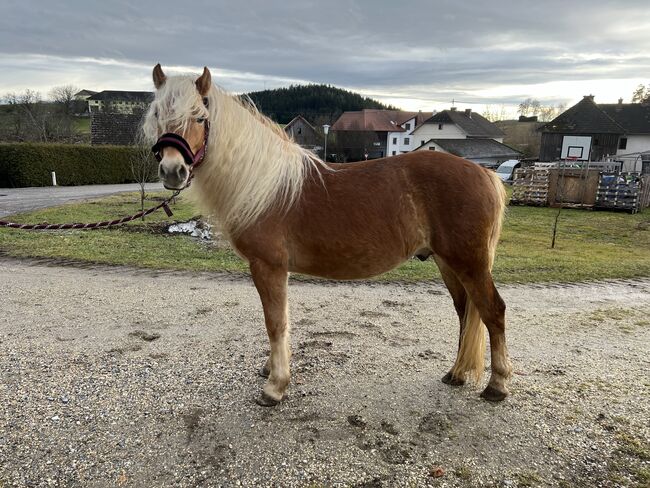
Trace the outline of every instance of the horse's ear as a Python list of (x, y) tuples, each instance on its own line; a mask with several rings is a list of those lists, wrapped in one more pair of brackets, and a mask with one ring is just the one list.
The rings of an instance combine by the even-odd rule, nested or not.
[(153, 72), (153, 80), (155, 88), (158, 89), (165, 83), (166, 77), (162, 70), (161, 66), (159, 63), (154, 67)]
[(210, 71), (205, 66), (202, 74), (195, 82), (197, 89), (202, 96), (207, 96), (208, 93), (211, 86), (211, 76)]

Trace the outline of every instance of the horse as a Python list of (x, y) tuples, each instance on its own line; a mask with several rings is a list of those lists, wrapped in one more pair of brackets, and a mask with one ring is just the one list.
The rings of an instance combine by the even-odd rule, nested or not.
[(478, 383), (483, 372), (487, 329), (491, 353), (491, 376), (481, 396), (490, 402), (506, 399), (512, 369), (507, 350), (505, 334), (505, 304), (494, 285), (491, 271), (502, 226), (506, 197), (504, 186), (495, 173), (454, 155), (433, 151), (416, 151), (386, 158), (346, 164), (327, 163), (294, 142), (278, 125), (259, 112), (251, 102), (235, 97), (213, 83), (207, 66), (201, 75), (166, 76), (159, 63), (153, 68), (154, 98), (142, 122), (145, 135), (157, 144), (153, 148), (159, 163), (159, 175), (166, 189), (181, 190), (191, 183), (196, 201), (203, 212), (216, 220), (238, 255), (248, 262), (252, 279), (261, 299), (271, 353), (259, 373), (267, 379), (256, 402), (263, 406), (275, 406), (284, 398), (290, 381), (288, 278), (291, 272), (338, 280), (366, 279), (391, 270), (414, 256), (434, 259), (451, 296), (461, 326), (456, 361), (441, 381), (452, 386), (464, 385), (468, 379)]

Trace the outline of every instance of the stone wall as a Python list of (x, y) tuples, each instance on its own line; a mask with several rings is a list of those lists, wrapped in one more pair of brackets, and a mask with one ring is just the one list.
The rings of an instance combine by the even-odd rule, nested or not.
[(143, 115), (141, 114), (126, 114), (93, 112), (91, 115), (91, 144), (96, 145), (104, 144), (119, 145), (133, 145), (139, 133)]

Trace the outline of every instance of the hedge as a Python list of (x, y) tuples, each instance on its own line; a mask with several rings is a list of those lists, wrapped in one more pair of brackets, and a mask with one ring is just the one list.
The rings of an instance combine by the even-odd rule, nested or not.
[[(109, 184), (131, 183), (136, 181), (131, 168), (131, 161), (138, 157), (138, 148), (126, 146), (101, 146), (58, 144), (16, 143), (0, 143), (0, 188), (16, 187), (52, 186), (51, 171), (56, 172), (57, 184), (66, 185)], [(155, 164), (154, 159), (150, 158), (149, 164)]]

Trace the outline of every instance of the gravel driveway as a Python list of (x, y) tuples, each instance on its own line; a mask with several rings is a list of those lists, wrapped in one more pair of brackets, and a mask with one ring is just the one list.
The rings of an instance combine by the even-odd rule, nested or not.
[(289, 399), (274, 409), (260, 408), (252, 402), (264, 380), (256, 375), (268, 350), (258, 297), (249, 278), (109, 268), (57, 267), (2, 259), (0, 263), (2, 310), (0, 321), (0, 486), (129, 486), (138, 487), (197, 486), (500, 486), (612, 486), (648, 486), (650, 472), (650, 280), (563, 286), (501, 286), (508, 307), (509, 344), (515, 372), (511, 385), (512, 396), (499, 405), (480, 400), (481, 387), (450, 388), (439, 381), (455, 357), (458, 329), (450, 299), (439, 284), (343, 284), (324, 282), (291, 282), (290, 302), (293, 325), (293, 373)]

